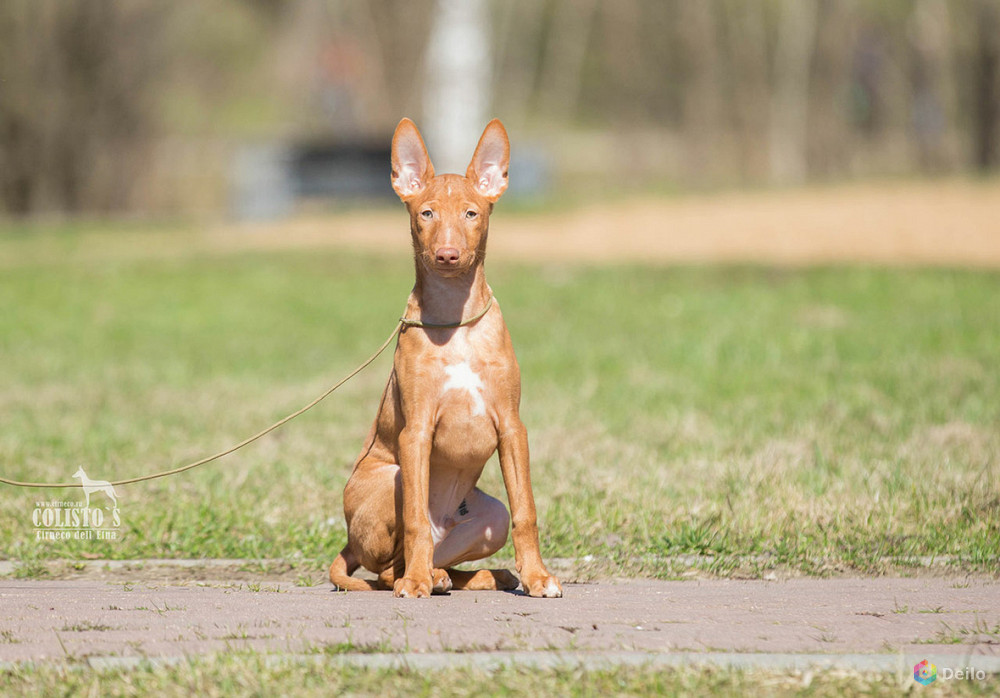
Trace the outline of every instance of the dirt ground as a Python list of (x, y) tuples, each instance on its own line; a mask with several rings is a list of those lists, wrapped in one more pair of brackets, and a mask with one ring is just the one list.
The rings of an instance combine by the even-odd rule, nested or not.
[[(491, 258), (538, 262), (659, 263), (748, 262), (795, 266), (834, 263), (1000, 267), (1000, 181), (947, 180), (936, 182), (903, 182), (651, 198), (647, 197), (581, 205), (564, 210), (540, 213), (508, 212), (501, 200), (492, 218), (489, 251)], [(397, 210), (357, 211), (271, 224), (215, 226), (207, 231), (203, 243), (216, 250), (302, 248), (344, 245), (376, 251), (406, 251), (408, 222), (401, 206)]]
[(172, 657), (242, 649), (287, 653), (336, 652), (600, 651), (604, 652), (895, 653), (1000, 657), (1000, 582), (981, 578), (794, 579), (783, 581), (700, 580), (696, 581), (610, 580), (598, 583), (566, 584), (564, 599), (532, 599), (513, 592), (458, 592), (425, 600), (395, 599), (390, 592), (342, 593), (326, 584), (300, 588), (285, 582), (205, 582), (172, 583), (81, 581), (0, 581), (0, 663), (33, 660), (82, 660), (93, 656)]

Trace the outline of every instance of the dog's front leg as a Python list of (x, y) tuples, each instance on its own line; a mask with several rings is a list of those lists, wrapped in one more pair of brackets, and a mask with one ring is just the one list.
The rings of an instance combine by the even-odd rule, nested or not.
[(404, 553), (405, 565), (404, 576), (394, 581), (394, 595), (398, 597), (427, 597), (431, 594), (432, 578), (433, 542), (428, 514), (430, 455), (433, 434), (431, 426), (422, 424), (409, 425), (401, 431), (399, 438), (399, 457), (402, 480)]
[(521, 578), (523, 589), (528, 595), (536, 597), (562, 597), (562, 588), (557, 578), (549, 574), (541, 558), (539, 542), (536, 510), (531, 486), (527, 432), (519, 417), (513, 416), (501, 430), (499, 438), (499, 459), (511, 510), (512, 530), (516, 568)]

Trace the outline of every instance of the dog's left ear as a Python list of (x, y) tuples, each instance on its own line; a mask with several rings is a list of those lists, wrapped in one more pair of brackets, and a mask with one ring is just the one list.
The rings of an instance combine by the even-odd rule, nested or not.
[(477, 191), (491, 202), (496, 202), (507, 188), (510, 152), (507, 132), (499, 119), (493, 119), (485, 128), (466, 173), (466, 177), (472, 181)]

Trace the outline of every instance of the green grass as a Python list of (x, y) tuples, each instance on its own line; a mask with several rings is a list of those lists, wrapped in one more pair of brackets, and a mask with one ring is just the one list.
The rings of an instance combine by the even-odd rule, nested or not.
[[(756, 695), (832, 697), (848, 695), (893, 696), (920, 688), (909, 675), (902, 676), (829, 670), (803, 673), (752, 672), (694, 667), (663, 669), (636, 667), (594, 671), (567, 668), (554, 670), (507, 668), (491, 671), (473, 668), (431, 671), (405, 670), (374, 670), (339, 666), (335, 663), (269, 662), (266, 656), (249, 653), (228, 653), (207, 659), (198, 659), (168, 667), (105, 671), (67, 670), (57, 666), (22, 667), (0, 673), (0, 691), (12, 695), (75, 695), (85, 693), (106, 696), (220, 696), (227, 695), (263, 696), (278, 695), (299, 696), (328, 695), (482, 696), (487, 695), (603, 696), (612, 695), (641, 696), (737, 696)], [(992, 677), (984, 681), (938, 681), (934, 686), (935, 695), (958, 696), (994, 695), (996, 684)]]
[[(704, 568), (719, 574), (758, 574), (779, 565), (819, 574), (840, 568), (876, 574), (900, 559), (948, 555), (963, 569), (996, 571), (1000, 542), (1000, 279), (996, 272), (851, 268), (800, 270), (730, 267), (523, 266), (490, 262), (489, 279), (505, 312), (523, 370), (523, 414), (530, 436), (544, 555), (609, 559), (606, 569), (655, 576), (678, 575), (677, 555), (708, 555)], [(393, 328), (413, 280), (403, 241), (398, 256), (382, 258), (328, 250), (301, 252), (186, 252), (194, 232), (99, 230), (19, 231), (0, 233), (0, 468), (8, 478), (65, 481), (81, 464), (92, 478), (118, 479), (176, 466), (233, 444), (305, 403), (365, 358)], [(122, 540), (37, 542), (30, 517), (36, 501), (78, 499), (80, 490), (0, 490), (0, 557), (24, 561), (20, 576), (40, 575), (44, 559), (98, 555), (116, 558), (169, 557), (288, 558), (319, 568), (345, 541), (340, 493), (377, 406), (391, 360), (387, 355), (315, 410), (240, 453), (181, 476), (120, 488)], [(504, 492), (496, 463), (489, 464), (481, 485), (494, 495)]]

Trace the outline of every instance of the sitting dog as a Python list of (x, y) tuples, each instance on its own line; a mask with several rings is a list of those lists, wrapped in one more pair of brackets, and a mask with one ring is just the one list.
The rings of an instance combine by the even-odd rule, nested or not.
[[(540, 556), (536, 513), (530, 480), (527, 432), (519, 416), (520, 374), (508, 330), (485, 277), (484, 261), (490, 212), (508, 185), (509, 143), (506, 130), (498, 119), (488, 123), (464, 176), (450, 174), (436, 176), (420, 133), (413, 122), (404, 118), (396, 128), (391, 151), (392, 185), (409, 212), (417, 280), (408, 301), (389, 379), (374, 423), (343, 493), (349, 540), (329, 569), (331, 583), (344, 590), (392, 589), (398, 597), (423, 597), (456, 589), (515, 589), (520, 581), (507, 570), (456, 571), (453, 565), (488, 557), (505, 545), (511, 520), (516, 568), (525, 593), (537, 597), (561, 597), (561, 584), (547, 570)], [(497, 450), (511, 510), (476, 486), (487, 460)], [(360, 565), (378, 575), (377, 583), (351, 577)]]

